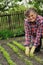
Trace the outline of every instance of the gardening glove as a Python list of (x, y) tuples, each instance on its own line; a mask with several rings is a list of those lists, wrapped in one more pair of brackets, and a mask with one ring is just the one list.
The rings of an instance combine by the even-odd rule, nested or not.
[(36, 48), (35, 46), (32, 46), (30, 53), (30, 56), (33, 57), (34, 56), (34, 52)]
[(29, 52), (30, 50), (28, 46), (25, 47), (25, 52), (26, 56), (29, 56)]

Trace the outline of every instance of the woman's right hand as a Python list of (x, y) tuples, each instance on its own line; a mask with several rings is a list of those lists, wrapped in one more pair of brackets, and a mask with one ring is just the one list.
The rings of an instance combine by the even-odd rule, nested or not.
[(25, 48), (25, 52), (26, 56), (29, 56), (30, 49), (27, 45)]

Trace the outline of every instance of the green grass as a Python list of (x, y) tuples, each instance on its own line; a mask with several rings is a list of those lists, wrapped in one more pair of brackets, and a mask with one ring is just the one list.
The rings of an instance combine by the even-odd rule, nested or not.
[(16, 63), (12, 61), (10, 56), (6, 50), (1, 46), (0, 47), (0, 51), (3, 55), (4, 57), (7, 61), (9, 65), (16, 65)]
[(9, 43), (7, 44), (14, 52), (15, 53), (16, 53), (21, 60), (26, 62), (26, 65), (33, 65), (31, 61), (26, 59), (27, 58), (23, 58), (25, 57), (20, 53), (18, 48), (13, 45)]

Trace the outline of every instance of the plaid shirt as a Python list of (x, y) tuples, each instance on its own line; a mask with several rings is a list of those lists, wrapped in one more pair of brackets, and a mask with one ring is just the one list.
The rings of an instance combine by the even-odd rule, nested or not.
[(28, 19), (25, 19), (24, 25), (25, 33), (25, 44), (23, 45), (27, 46), (31, 44), (31, 39), (32, 41), (32, 43), (36, 46), (40, 44), (40, 39), (42, 34), (43, 37), (43, 17), (39, 15), (38, 15), (35, 22), (33, 23), (29, 22)]

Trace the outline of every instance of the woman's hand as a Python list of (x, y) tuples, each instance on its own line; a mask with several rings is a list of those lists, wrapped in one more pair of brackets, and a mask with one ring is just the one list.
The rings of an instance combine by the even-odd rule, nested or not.
[(25, 52), (26, 56), (29, 56), (30, 49), (27, 45), (25, 48)]
[(34, 52), (36, 48), (36, 46), (32, 46), (30, 53), (30, 56), (34, 56)]

